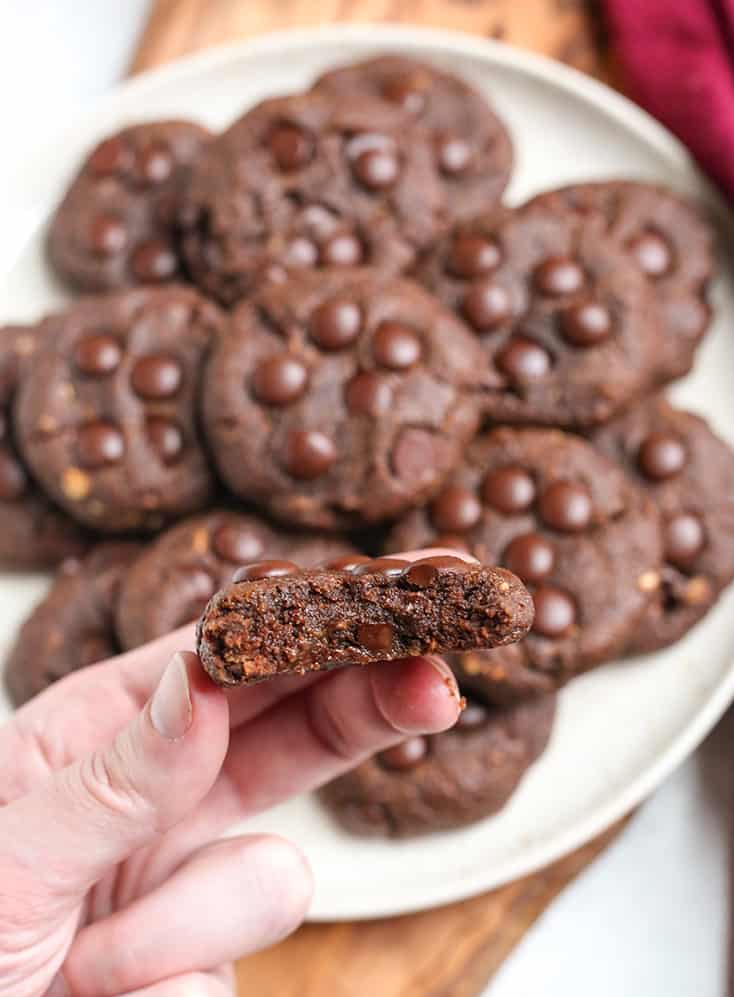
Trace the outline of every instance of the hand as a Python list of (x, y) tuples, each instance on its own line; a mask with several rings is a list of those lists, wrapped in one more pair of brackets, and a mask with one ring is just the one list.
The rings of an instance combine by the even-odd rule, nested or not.
[(446, 730), (458, 718), (459, 694), (448, 667), (437, 658), (417, 658), (275, 681), (227, 693), (211, 684), (193, 653), (193, 627), (186, 627), (138, 650), (71, 675), (22, 708), (0, 734), (0, 997), (34, 997), (69, 994), (75, 997), (172, 997), (184, 994), (223, 997), (234, 993), (233, 959), (282, 939), (300, 923), (309, 905), (312, 887), (308, 864), (294, 845), (275, 836), (253, 835), (217, 840), (226, 826), (327, 781), (374, 753), (414, 733)]

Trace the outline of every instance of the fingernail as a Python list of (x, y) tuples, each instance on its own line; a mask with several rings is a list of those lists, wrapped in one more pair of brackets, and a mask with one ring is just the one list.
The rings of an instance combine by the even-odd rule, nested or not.
[(173, 741), (182, 738), (189, 728), (192, 718), (192, 708), (189, 683), (185, 660), (180, 654), (176, 654), (169, 663), (162, 676), (150, 702), (150, 718), (154, 727), (163, 738)]
[(439, 674), (450, 694), (458, 703), (461, 703), (461, 694), (454, 675), (449, 666), (444, 659), (434, 655), (426, 655), (425, 658)]
[(63, 975), (60, 972), (54, 979), (45, 994), (45, 997), (71, 997), (70, 992), (65, 982)]

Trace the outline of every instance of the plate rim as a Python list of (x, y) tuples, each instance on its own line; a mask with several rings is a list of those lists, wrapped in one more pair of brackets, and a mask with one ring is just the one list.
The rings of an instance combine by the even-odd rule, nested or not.
[[(239, 41), (218, 45), (143, 72), (86, 103), (78, 113), (89, 119), (110, 112), (118, 102), (126, 102), (160, 85), (183, 80), (193, 74), (208, 73), (256, 56), (343, 42), (361, 42), (377, 49), (398, 47), (419, 57), (428, 48), (454, 57), (463, 56), (520, 73), (577, 98), (611, 116), (619, 126), (658, 153), (699, 190), (719, 218), (731, 223), (731, 212), (711, 182), (697, 169), (689, 152), (668, 129), (625, 96), (580, 71), (542, 55), (500, 42), (461, 32), (414, 25), (366, 22), (279, 30)], [(453, 889), (443, 882), (423, 890), (421, 902), (414, 899), (360, 910), (358, 902), (349, 913), (320, 904), (307, 918), (312, 921), (339, 921), (396, 916), (470, 898), (542, 869), (585, 844), (632, 811), (696, 749), (734, 699), (734, 659), (725, 675), (710, 691), (691, 722), (678, 731), (637, 776), (583, 818), (556, 834), (550, 842), (530, 846), (521, 854), (504, 862), (488, 876), (478, 867), (476, 880)], [(66, 114), (58, 132), (69, 127), (71, 116)], [(7, 181), (11, 186), (15, 179), (12, 169)]]

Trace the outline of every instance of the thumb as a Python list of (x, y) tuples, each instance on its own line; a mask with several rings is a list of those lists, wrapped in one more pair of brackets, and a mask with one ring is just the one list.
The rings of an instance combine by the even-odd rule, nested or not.
[(206, 678), (195, 655), (181, 652), (170, 660), (153, 695), (140, 714), (108, 745), (52, 776), (35, 791), (0, 809), (0, 854), (16, 877), (25, 870), (32, 878), (36, 892), (41, 885), (50, 897), (79, 899), (108, 870), (189, 814), (214, 784), (226, 754), (229, 735), (228, 706), (224, 695)]

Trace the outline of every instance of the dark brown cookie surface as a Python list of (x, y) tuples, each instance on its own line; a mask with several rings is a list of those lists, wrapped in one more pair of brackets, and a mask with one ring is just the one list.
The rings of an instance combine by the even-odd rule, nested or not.
[(0, 327), (0, 516), (2, 523), (0, 530), (0, 564), (6, 569), (33, 569), (53, 566), (68, 557), (80, 555), (89, 544), (90, 538), (77, 523), (50, 502), (31, 478), (18, 452), (14, 437), (12, 405), (24, 365), (32, 364), (42, 330), (39, 326), (16, 326)]
[(105, 531), (159, 529), (163, 522), (203, 507), (213, 494), (214, 482), (198, 431), (197, 406), (201, 368), (211, 340), (219, 329), (220, 314), (193, 289), (173, 287), (133, 290), (84, 299), (45, 321), (45, 341), (21, 385), (15, 405), (16, 430), (21, 450), (35, 476), (52, 498), (79, 521)]
[(649, 283), (660, 315), (663, 334), (653, 372), (655, 381), (661, 383), (682, 376), (691, 369), (696, 348), (707, 329), (711, 314), (706, 295), (707, 285), (714, 268), (712, 232), (695, 206), (683, 197), (662, 187), (628, 181), (609, 181), (574, 185), (540, 195), (532, 202), (585, 217), (592, 215), (603, 217), (606, 236), (620, 246)]
[(649, 386), (662, 335), (649, 283), (617, 244), (607, 237), (600, 217), (584, 217), (543, 202), (531, 203), (513, 212), (502, 209), (494, 214), (456, 228), (428, 254), (415, 274), (441, 301), (461, 315), (476, 334), (499, 380), (486, 396), (486, 414), (495, 422), (545, 424), (576, 429), (606, 421)]
[(70, 187), (52, 220), (48, 236), (48, 255), (56, 271), (77, 289), (88, 291), (114, 290), (141, 284), (157, 284), (182, 278), (177, 218), (192, 166), (211, 134), (196, 124), (183, 121), (163, 121), (129, 127), (105, 139), (90, 153)]
[(81, 560), (69, 559), (63, 563), (46, 596), (35, 608), (22, 626), (6, 663), (5, 680), (11, 698), (16, 705), (21, 704), (67, 674), (117, 654), (119, 650), (114, 628), (115, 608), (121, 578), (140, 549), (138, 544), (110, 542), (99, 545)]
[[(551, 733), (555, 711), (555, 696), (547, 695), (508, 707), (495, 707), (476, 693), (467, 693), (467, 704), (454, 729), (427, 737), (415, 737), (374, 757), (323, 788), (319, 795), (338, 822), (349, 831), (357, 834), (403, 837), (464, 826), (497, 813), (512, 795), (528, 768), (543, 752)], [(461, 674), (457, 674), (461, 690), (465, 692)]]
[(238, 496), (256, 502), (289, 525), (299, 523), (320, 528), (346, 528), (385, 519), (429, 496), (457, 462), (478, 424), (479, 387), (486, 379), (485, 357), (469, 331), (421, 288), (405, 280), (383, 277), (367, 269), (303, 275), (280, 285), (270, 285), (234, 312), (206, 368), (203, 391), (203, 422), (221, 476)]
[(648, 493), (661, 514), (664, 550), (661, 587), (634, 633), (629, 649), (632, 653), (652, 651), (676, 641), (696, 623), (713, 604), (724, 586), (734, 578), (734, 451), (713, 433), (705, 421), (694, 414), (673, 408), (659, 395), (643, 402), (596, 434), (593, 442), (603, 452), (620, 463)]
[(499, 201), (509, 179), (513, 156), (509, 134), (485, 98), (463, 80), (450, 73), (406, 57), (386, 55), (328, 71), (317, 80), (312, 89), (316, 92), (332, 94), (344, 100), (365, 95), (382, 99), (399, 107), (430, 131), (436, 165), (449, 190), (451, 218), (455, 220), (471, 217), (490, 208)]
[(449, 215), (449, 192), (437, 169), (430, 136), (400, 108), (375, 98), (351, 97), (347, 100), (320, 93), (264, 100), (210, 145), (196, 167), (181, 219), (185, 257), (192, 276), (201, 287), (227, 305), (237, 302), (266, 276), (280, 278), (288, 271), (330, 266), (369, 264), (393, 274), (413, 264), (416, 254), (427, 246), (447, 224)]
[(213, 597), (198, 624), (197, 649), (205, 670), (220, 686), (253, 683), (280, 674), (297, 673), (455, 649), (490, 647), (519, 640), (532, 623), (532, 602), (523, 585), (508, 571), (474, 564), (454, 557), (431, 557), (413, 562), (395, 559), (340, 559), (333, 568), (302, 570), (292, 563), (280, 561), (261, 562), (239, 570), (233, 582)]
[(438, 545), (465, 549), (486, 563), (503, 564), (529, 585), (536, 607), (532, 632), (518, 645), (487, 653), (465, 655), (467, 672), (474, 673), (481, 666), (492, 681), (494, 699), (499, 702), (512, 701), (529, 693), (551, 691), (579, 673), (623, 650), (659, 582), (660, 540), (658, 517), (650, 501), (627, 479), (621, 470), (581, 439), (553, 430), (497, 429), (476, 440), (468, 450), (466, 462), (427, 508), (409, 513), (394, 529), (387, 549), (396, 550)]
[(263, 520), (253, 515), (224, 510), (218, 510), (191, 518), (170, 528), (143, 552), (125, 576), (118, 605), (118, 633), (124, 649), (132, 649), (199, 617), (215, 592), (230, 581), (237, 568), (262, 559), (287, 559), (304, 567), (310, 567), (341, 556), (356, 555), (357, 551), (345, 540), (333, 537), (277, 531)]

